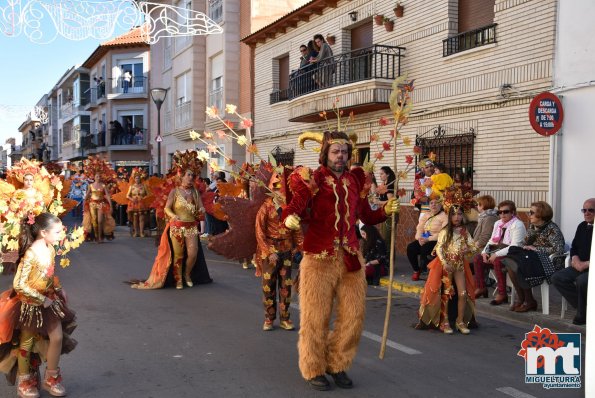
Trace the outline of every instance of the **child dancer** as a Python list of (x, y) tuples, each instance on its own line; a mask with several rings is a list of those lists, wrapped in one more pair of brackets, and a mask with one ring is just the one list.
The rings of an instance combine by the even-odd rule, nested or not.
[(61, 397), (66, 395), (66, 391), (61, 382), (60, 370), (58, 366), (61, 353), (69, 353), (77, 343), (68, 336), (76, 326), (74, 322), (74, 314), (66, 305), (66, 300), (58, 279), (54, 274), (54, 265), (55, 251), (53, 247), (63, 237), (63, 227), (60, 219), (50, 213), (42, 213), (36, 216), (31, 215), (22, 222), (19, 240), (19, 253), (18, 266), (12, 289), (4, 292), (0, 297), (0, 370), (10, 375), (8, 380), (14, 380), (14, 373), (16, 368), (17, 395), (22, 398), (39, 398), (38, 383), (38, 364), (35, 352), (47, 362), (45, 374), (41, 387), (53, 396)]

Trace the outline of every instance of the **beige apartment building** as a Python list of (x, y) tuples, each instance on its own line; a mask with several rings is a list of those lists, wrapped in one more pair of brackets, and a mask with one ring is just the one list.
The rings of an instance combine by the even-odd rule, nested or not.
[(98, 46), (82, 65), (88, 72), (89, 84), (83, 93), (84, 101), (84, 111), (88, 112), (88, 121), (89, 125), (86, 136), (81, 138), (86, 154), (102, 155), (116, 167), (150, 167), (150, 139), (153, 133), (149, 128), (150, 97), (149, 90), (150, 63), (149, 46), (143, 38), (143, 27), (139, 27)]
[[(161, 37), (151, 48), (151, 88), (163, 88), (168, 90), (165, 101), (161, 107), (161, 172), (165, 174), (171, 165), (171, 157), (176, 150), (205, 149), (203, 144), (190, 140), (189, 131), (194, 130), (199, 132), (221, 128), (219, 122), (207, 119), (205, 112), (207, 106), (215, 106), (222, 111), (227, 103), (238, 105), (238, 112), (246, 117), (252, 117), (251, 62), (251, 53), (248, 47), (241, 45), (240, 39), (253, 31), (253, 26), (261, 27), (282, 16), (288, 11), (305, 2), (304, 0), (285, 0), (270, 2), (259, 0), (180, 0), (166, 2), (182, 10), (190, 10), (204, 13), (223, 29), (223, 33), (204, 36)], [(245, 148), (228, 141), (221, 141), (217, 143), (226, 155), (232, 157), (241, 164), (245, 158)], [(154, 138), (157, 131), (157, 114), (155, 105), (151, 103), (151, 128)], [(157, 145), (153, 144), (153, 166), (157, 165)], [(224, 158), (218, 158), (219, 166), (225, 167)], [(185, 13), (181, 12), (175, 18), (184, 18)], [(208, 170), (204, 169), (203, 176), (208, 176)], [(227, 118), (238, 123), (237, 118)]]
[[(527, 207), (533, 200), (546, 200), (548, 187), (549, 140), (535, 133), (529, 124), (528, 105), (534, 95), (551, 87), (556, 14), (556, 0), (402, 0), (402, 17), (396, 17), (395, 0), (367, 0), (339, 1), (313, 0), (242, 40), (254, 51), (255, 98), (254, 107), (255, 137), (262, 153), (280, 148), (288, 152), (296, 148), (296, 136), (303, 130), (324, 129), (325, 124), (317, 114), (330, 109), (335, 98), (346, 114), (353, 110), (357, 119), (353, 126), (358, 135), (359, 160), (375, 153), (375, 146), (369, 143), (370, 134), (377, 131), (379, 117), (390, 116), (388, 101), (391, 81), (398, 75), (406, 73), (409, 79), (415, 79), (414, 110), (409, 123), (402, 132), (416, 141), (426, 153), (435, 152), (451, 174), (473, 182), (474, 188), (499, 200), (512, 199), (521, 207)], [(310, 83), (312, 76), (289, 78), (290, 73), (299, 67), (299, 47), (319, 33), (328, 38), (334, 53), (332, 79), (324, 88)], [(297, 150), (294, 163), (317, 166), (316, 152)], [(381, 142), (388, 139), (389, 126), (381, 130)], [(381, 16), (380, 25), (375, 22), (375, 16)], [(378, 166), (389, 165), (384, 159)]]

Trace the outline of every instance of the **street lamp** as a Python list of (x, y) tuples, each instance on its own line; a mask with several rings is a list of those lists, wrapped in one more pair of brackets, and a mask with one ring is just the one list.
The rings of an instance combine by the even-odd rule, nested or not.
[(161, 177), (161, 142), (162, 140), (161, 133), (160, 112), (161, 106), (165, 100), (167, 93), (167, 89), (161, 88), (152, 88), (151, 91), (151, 97), (157, 108), (158, 116), (158, 130), (157, 128), (158, 133), (156, 139), (157, 143), (158, 155), (158, 173)]

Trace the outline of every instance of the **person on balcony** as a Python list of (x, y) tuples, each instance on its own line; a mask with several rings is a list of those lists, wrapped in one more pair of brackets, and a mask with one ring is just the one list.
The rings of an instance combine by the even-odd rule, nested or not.
[(98, 131), (99, 129), (98, 140), (98, 146), (103, 146), (105, 145), (106, 127), (102, 120), (99, 120), (99, 124)]
[(136, 132), (134, 136), (134, 143), (137, 145), (142, 145), (144, 138), (143, 134), (142, 129), (137, 127), (136, 129), (135, 127)]
[(560, 270), (553, 274), (551, 278), (553, 284), (569, 303), (577, 310), (576, 315), (573, 320), (573, 324), (578, 325), (586, 325), (587, 288), (589, 275), (590, 255), (594, 221), (595, 217), (595, 198), (591, 198), (585, 201), (581, 210), (585, 220), (578, 225), (575, 236), (572, 242), (570, 253), (571, 262), (569, 267)]
[(132, 74), (130, 70), (125, 70), (123, 74), (123, 93), (128, 93), (129, 88), (132, 81)]
[(310, 63), (316, 66), (317, 71), (314, 75), (314, 80), (319, 88), (324, 88), (330, 86), (333, 74), (335, 73), (336, 67), (333, 60), (333, 52), (330, 46), (321, 34), (316, 34), (314, 37), (314, 43), (319, 55), (310, 59)]

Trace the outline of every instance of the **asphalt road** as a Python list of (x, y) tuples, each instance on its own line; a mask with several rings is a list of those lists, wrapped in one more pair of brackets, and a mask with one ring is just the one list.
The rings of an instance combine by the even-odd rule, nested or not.
[[(102, 397), (156, 398), (169, 397), (316, 397), (320, 396), (365, 397), (518, 397), (584, 397), (584, 390), (544, 389), (541, 385), (524, 384), (524, 360), (517, 355), (522, 339), (532, 326), (479, 317), (480, 327), (467, 336), (456, 333), (450, 336), (433, 331), (417, 331), (410, 326), (416, 322), (417, 299), (403, 295), (395, 295), (389, 339), (390, 345), (383, 360), (377, 359), (385, 309), (385, 290), (369, 288), (365, 330), (354, 365), (349, 372), (355, 383), (353, 390), (312, 391), (301, 377), (297, 365), (297, 333), (276, 328), (273, 332), (262, 332), (263, 312), (260, 301), (260, 282), (252, 272), (207, 251), (207, 260), (214, 284), (178, 291), (172, 288), (152, 291), (133, 290), (122, 281), (148, 276), (156, 250), (152, 239), (130, 238), (126, 229), (119, 227), (116, 241), (102, 244), (87, 243), (70, 255), (72, 266), (58, 271), (73, 307), (77, 312), (79, 326), (73, 336), (80, 342), (75, 351), (61, 358), (62, 375), (70, 397), (83, 398)], [(0, 398), (16, 398), (15, 388), (0, 381)], [(0, 287), (3, 291), (13, 282), (11, 277), (1, 276)], [(299, 326), (299, 306), (297, 299), (291, 314), (294, 321)]]

